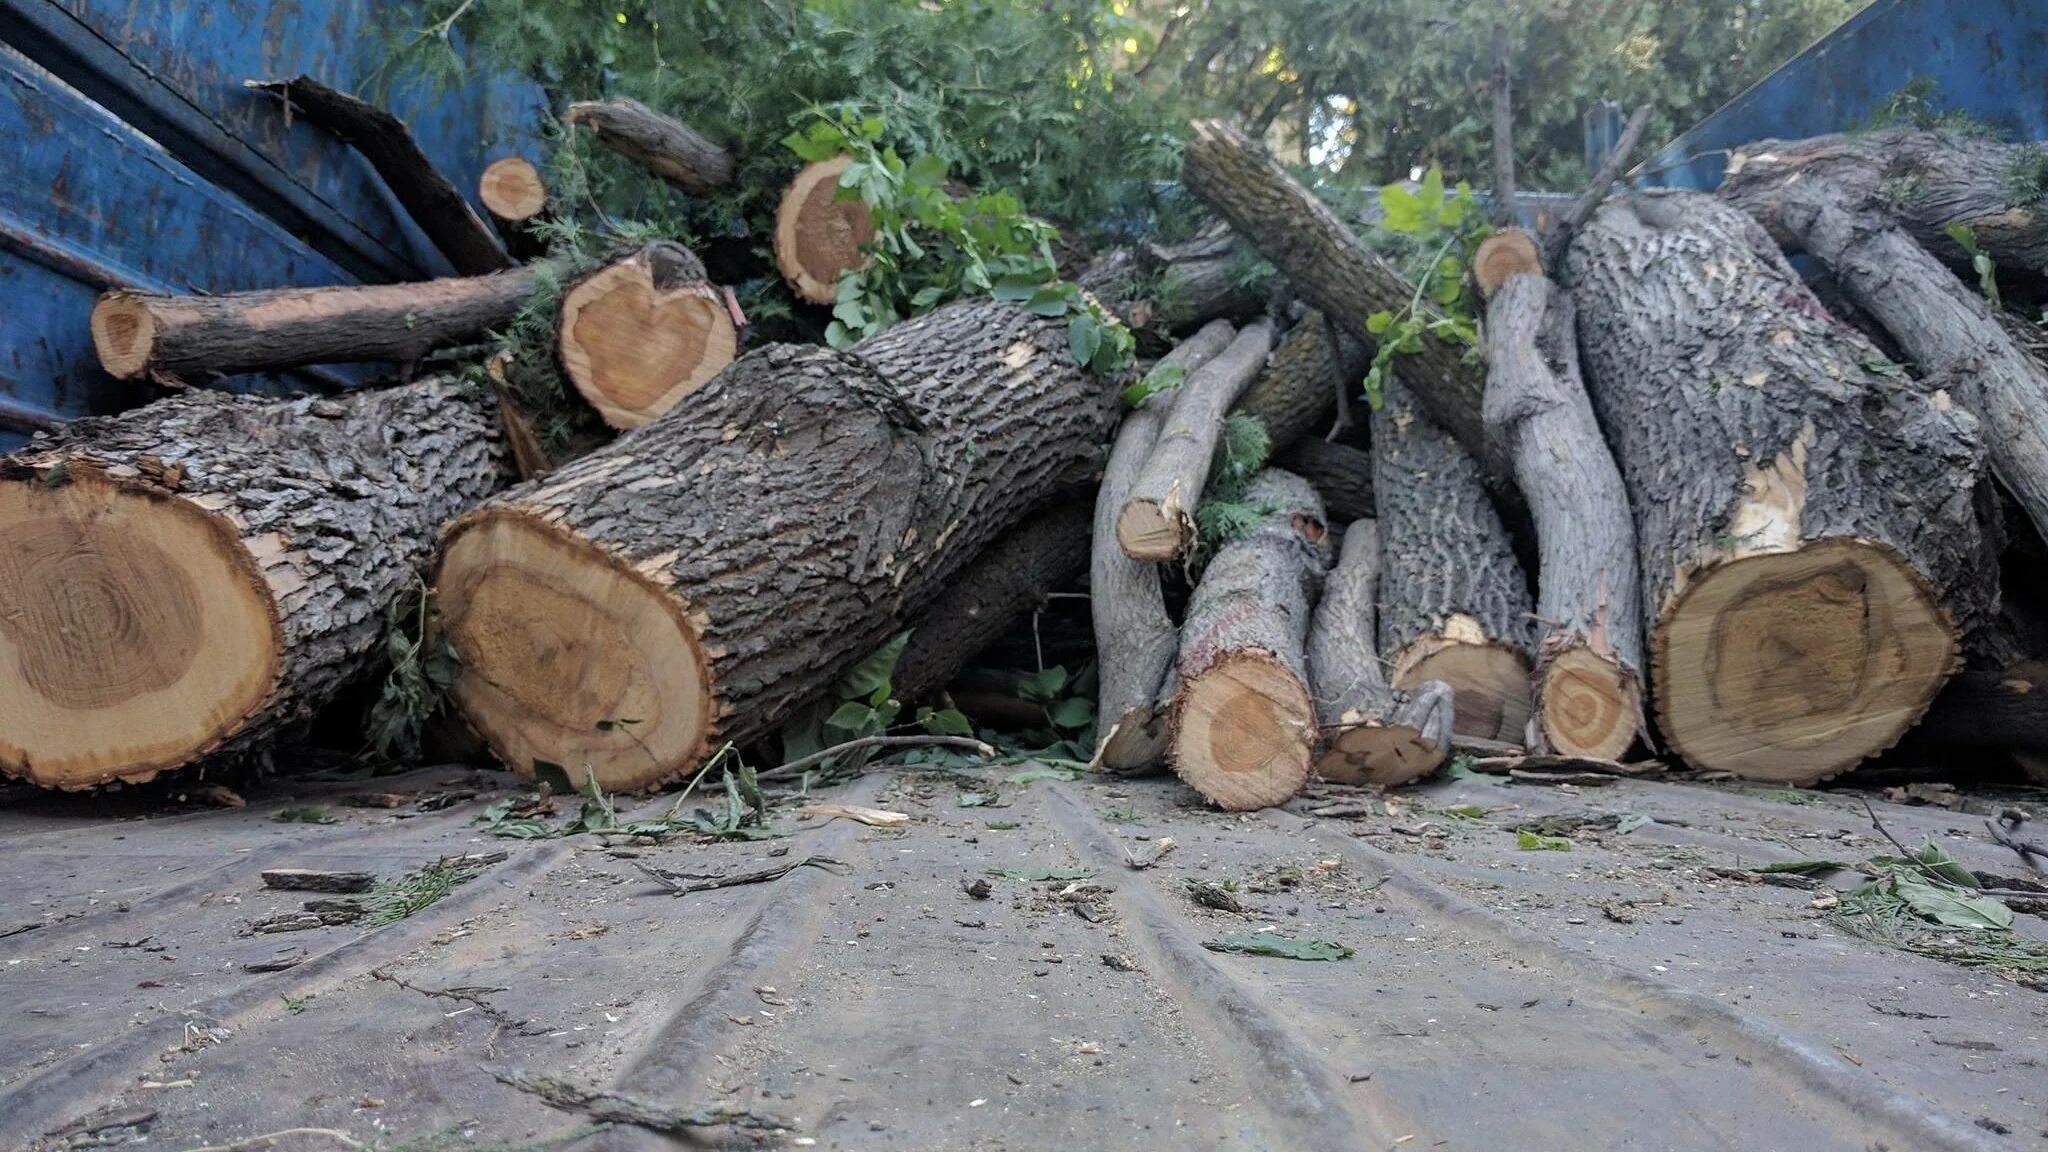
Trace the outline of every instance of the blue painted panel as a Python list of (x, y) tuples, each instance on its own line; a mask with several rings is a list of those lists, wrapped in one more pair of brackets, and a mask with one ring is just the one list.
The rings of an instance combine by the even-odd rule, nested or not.
[[(103, 288), (121, 286), (168, 292), (221, 291), (347, 283), (345, 272), (270, 221), (196, 176), (157, 146), (11, 49), (0, 47), (0, 138), (16, 143), (0, 170), (0, 359), (1, 423), (14, 425), (120, 409), (143, 395), (106, 377), (97, 367), (86, 322), (95, 296)], [(227, 382), (237, 388), (275, 388), (280, 382), (254, 376)], [(349, 377), (318, 372), (297, 382), (345, 383)]]
[(1728, 150), (1765, 138), (1796, 138), (1845, 130), (1868, 120), (1894, 94), (1916, 78), (1930, 78), (1936, 85), (1935, 104), (1943, 110), (1960, 111), (2022, 139), (2048, 139), (2048, 3), (2043, 0), (1878, 0), (1822, 40), (1691, 129), (1642, 167), (1641, 180), (1646, 184), (1711, 189), (1719, 185)]

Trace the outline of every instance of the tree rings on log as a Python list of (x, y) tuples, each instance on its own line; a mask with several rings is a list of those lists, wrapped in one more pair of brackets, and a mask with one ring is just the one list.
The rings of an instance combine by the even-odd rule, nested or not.
[(486, 167), (479, 180), (478, 197), (493, 217), (508, 223), (524, 223), (542, 215), (547, 206), (547, 186), (537, 167), (525, 158), (517, 156), (507, 156), (494, 161)]
[(869, 258), (863, 249), (875, 236), (870, 209), (857, 198), (839, 199), (839, 178), (852, 162), (847, 155), (811, 164), (801, 169), (785, 191), (777, 209), (773, 248), (778, 269), (798, 296), (813, 303), (830, 304), (835, 301), (838, 281), (845, 273), (865, 268)]
[(1642, 721), (1641, 687), (1637, 676), (1613, 658), (1601, 655), (1583, 643), (1573, 643), (1552, 655), (1546, 652), (1534, 684), (1534, 710), (1546, 744), (1560, 755), (1609, 760), (1619, 759), (1634, 743)]
[(1472, 274), (1483, 298), (1488, 299), (1512, 276), (1519, 274), (1543, 275), (1543, 265), (1537, 244), (1527, 231), (1518, 227), (1509, 227), (1495, 231), (1481, 242), (1473, 257)]
[(733, 361), (738, 352), (738, 332), (720, 291), (705, 281), (702, 265), (685, 250), (673, 244), (653, 244), (582, 279), (562, 294), (557, 342), (566, 376), (609, 426), (622, 430), (638, 427), (658, 417)]

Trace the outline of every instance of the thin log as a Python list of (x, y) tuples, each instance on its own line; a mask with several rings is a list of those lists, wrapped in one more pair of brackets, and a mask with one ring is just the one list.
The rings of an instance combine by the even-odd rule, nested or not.
[(1364, 346), (1329, 322), (1321, 312), (1311, 311), (1282, 337), (1269, 362), (1233, 410), (1261, 419), (1272, 443), (1277, 449), (1328, 429), (1338, 397), (1345, 389), (1357, 389), (1372, 359)]
[(1535, 617), (1540, 621), (1532, 681), (1534, 717), (1528, 744), (1537, 751), (1616, 760), (1633, 744), (1640, 725), (1643, 626), (1634, 527), (1624, 484), (1599, 428), (1579, 371), (1575, 319), (1570, 300), (1540, 273), (1511, 275), (1491, 297), (1487, 314), (1489, 373), (1485, 415), (1490, 431), (1506, 445), (1534, 518), (1540, 559)]
[(546, 255), (546, 243), (534, 232), (534, 226), (549, 216), (549, 198), (545, 179), (533, 162), (519, 156), (505, 156), (488, 164), (479, 178), (478, 197), (511, 254), (522, 261), (530, 262)]
[[(1126, 556), (1117, 532), (1120, 513), (1154, 450), (1162, 426), (1180, 394), (1177, 389), (1152, 396), (1124, 416), (1109, 455), (1094, 506), (1089, 565), (1092, 625), (1097, 648), (1099, 745), (1095, 760), (1113, 771), (1136, 771), (1156, 762), (1165, 747), (1162, 692), (1178, 646), (1177, 628), (1167, 610), (1158, 565)], [(1231, 347), (1236, 333), (1228, 321), (1217, 320), (1175, 348), (1152, 370), (1194, 373)]]
[(1315, 437), (1303, 437), (1273, 454), (1272, 463), (1309, 481), (1322, 498), (1329, 523), (1345, 524), (1375, 516), (1376, 505), (1373, 484), (1373, 466), (1371, 454), (1345, 444), (1331, 443)]
[(730, 153), (688, 125), (628, 97), (608, 100), (571, 103), (563, 117), (566, 123), (591, 129), (600, 142), (676, 188), (692, 196), (705, 196), (731, 181), (736, 163)]
[(1226, 416), (1263, 365), (1272, 344), (1272, 326), (1261, 320), (1245, 327), (1224, 352), (1189, 374), (1176, 391), (1171, 412), (1161, 427), (1155, 445), (1122, 504), (1115, 525), (1116, 538), (1125, 554), (1135, 560), (1165, 562), (1185, 554), (1195, 543), (1194, 511), (1199, 504)]
[(786, 188), (776, 211), (773, 250), (778, 269), (797, 297), (818, 304), (833, 304), (841, 276), (865, 267), (871, 258), (864, 248), (875, 237), (872, 216), (866, 204), (856, 197), (840, 199), (838, 179), (852, 161), (845, 155), (805, 165)]
[(403, 121), (391, 113), (303, 74), (290, 80), (245, 80), (245, 87), (273, 94), (295, 107), (308, 120), (348, 144), (368, 160), (410, 216), (460, 275), (475, 276), (507, 269), (513, 263), (495, 235), (451, 181), (434, 166)]
[(1577, 199), (1543, 238), (1543, 268), (1562, 269), (1572, 240), (1605, 200), (1610, 189), (1626, 169), (1641, 141), (1653, 108), (1646, 104), (1638, 107), (1627, 122), (1614, 148)]
[(0, 680), (0, 771), (61, 790), (140, 782), (206, 757), (258, 748), (329, 702), (385, 655), (386, 609), (415, 579), (443, 522), (486, 497), (506, 480), (493, 400), (487, 392), (444, 378), (338, 397), (277, 400), (194, 390), (116, 416), (79, 420), (0, 463), (0, 638), (11, 672)]
[(1995, 599), (1995, 564), (1984, 549), (1974, 497), (1984, 453), (1972, 420), (1944, 395), (1885, 365), (1869, 342), (1825, 313), (1760, 225), (1735, 208), (1696, 192), (1633, 193), (1604, 204), (1573, 244), (1570, 260), (1586, 383), (1635, 511), (1658, 727), (1668, 745), (1696, 767), (1786, 783), (1816, 783), (1890, 746), (1922, 713), (1957, 666), (1957, 635), (1983, 619)]
[(1453, 690), (1441, 681), (1424, 681), (1412, 695), (1389, 688), (1378, 653), (1375, 607), (1380, 566), (1380, 538), (1375, 521), (1359, 518), (1346, 529), (1338, 563), (1327, 578), (1308, 633), (1306, 666), (1321, 735), (1315, 771), (1325, 779), (1348, 784), (1395, 786), (1431, 775), (1448, 757), (1454, 711)]
[(1270, 510), (1250, 532), (1219, 547), (1191, 597), (1181, 635), (1177, 690), (1170, 717), (1170, 755), (1178, 776), (1218, 807), (1241, 811), (1278, 805), (1295, 796), (1306, 783), (1316, 744), (1316, 714), (1306, 681), (1304, 648), (1310, 612), (1322, 580), (1327, 536), (1318, 499), (1303, 480), (1269, 468), (1248, 483), (1246, 500)]
[(1496, 21), (1492, 35), (1492, 69), (1489, 84), (1492, 114), (1491, 123), (1493, 219), (1497, 226), (1506, 226), (1516, 218), (1517, 199), (1513, 137), (1513, 113), (1510, 66), (1510, 42), (1508, 28), (1504, 22)]

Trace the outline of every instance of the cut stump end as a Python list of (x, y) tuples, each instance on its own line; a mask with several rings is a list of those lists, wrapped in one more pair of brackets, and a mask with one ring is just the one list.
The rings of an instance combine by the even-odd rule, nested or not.
[(773, 249), (778, 268), (797, 296), (816, 304), (834, 303), (841, 275), (865, 267), (869, 256), (861, 249), (875, 237), (870, 209), (859, 199), (837, 199), (839, 177), (851, 163), (851, 158), (843, 155), (830, 160), (812, 163), (801, 169), (785, 191), (777, 209)]
[(1131, 709), (1115, 722), (1098, 751), (1097, 760), (1107, 770), (1118, 772), (1134, 772), (1156, 764), (1164, 754), (1166, 741), (1161, 717), (1151, 707)]
[(1302, 681), (1277, 662), (1231, 655), (1220, 660), (1202, 674), (1184, 683), (1176, 703), (1171, 747), (1176, 773), (1212, 803), (1225, 810), (1248, 811), (1282, 804), (1299, 793), (1308, 779), (1316, 725), (1312, 701)]
[(738, 332), (718, 290), (699, 280), (667, 285), (652, 261), (636, 256), (607, 266), (575, 283), (562, 297), (558, 343), (566, 376), (609, 426), (622, 430), (639, 427), (660, 416), (731, 363), (738, 353)]
[(1449, 749), (1434, 742), (1418, 729), (1404, 724), (1361, 724), (1343, 729), (1333, 736), (1314, 766), (1318, 775), (1329, 781), (1352, 785), (1391, 787), (1416, 781), (1433, 773), (1445, 760)]
[(1540, 251), (1534, 238), (1521, 227), (1509, 227), (1495, 231), (1481, 242), (1473, 257), (1472, 276), (1483, 298), (1490, 300), (1509, 278), (1517, 274), (1544, 275), (1544, 270)]
[(518, 222), (530, 220), (541, 215), (546, 209), (547, 191), (545, 181), (537, 167), (523, 157), (509, 156), (494, 161), (486, 167), (479, 180), (478, 195), (485, 208), (499, 219)]
[(1183, 517), (1155, 500), (1138, 498), (1127, 501), (1119, 511), (1115, 529), (1118, 542), (1125, 555), (1134, 560), (1162, 563), (1170, 562), (1180, 555), (1188, 531)]
[(1560, 755), (1606, 760), (1618, 760), (1635, 742), (1641, 714), (1641, 696), (1637, 678), (1613, 660), (1600, 656), (1584, 645), (1573, 645), (1546, 663), (1537, 690), (1539, 724), (1550, 749)]
[(156, 321), (147, 304), (134, 293), (116, 290), (105, 293), (96, 302), (89, 319), (89, 328), (96, 354), (104, 370), (117, 379), (135, 379), (145, 374), (151, 361), (156, 335)]
[(1795, 551), (1746, 556), (1695, 574), (1675, 597), (1653, 635), (1654, 684), (1660, 730), (1675, 750), (1697, 768), (1726, 770), (1747, 779), (1801, 785), (1823, 781), (1892, 746), (1920, 717), (1958, 665), (1954, 628), (1922, 577), (1889, 547), (1861, 539), (1835, 538), (1806, 543)]
[(83, 462), (51, 458), (28, 465), (0, 483), (0, 663), (9, 673), (0, 677), (0, 772), (65, 791), (145, 781), (212, 751), (267, 700), (279, 679), (282, 641), (277, 609), (261, 568), (228, 521), (164, 490), (108, 477)]
[(513, 505), (487, 508), (452, 525), (436, 577), (436, 595), (448, 636), (462, 662), (453, 694), (466, 717), (505, 764), (530, 777), (539, 762), (562, 766), (579, 785), (588, 769), (606, 790), (627, 791), (657, 787), (699, 764), (707, 748), (712, 709), (707, 661), (686, 619), (687, 603), (589, 542), (549, 525)]
[(1439, 636), (1426, 636), (1413, 643), (1394, 660), (1393, 687), (1412, 692), (1434, 679), (1452, 687), (1454, 703), (1453, 732), (1458, 735), (1517, 744), (1525, 743), (1532, 709), (1529, 680), (1530, 663), (1521, 650), (1493, 642), (1471, 642)]

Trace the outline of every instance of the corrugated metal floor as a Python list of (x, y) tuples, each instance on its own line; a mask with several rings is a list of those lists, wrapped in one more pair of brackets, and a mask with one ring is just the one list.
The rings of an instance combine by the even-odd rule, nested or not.
[[(1579, 791), (1446, 780), (1363, 818), (1303, 815), (1328, 800), (1245, 817), (1205, 811), (1173, 780), (1006, 785), (1000, 808), (958, 806), (987, 779), (878, 772), (830, 797), (910, 812), (902, 831), (782, 816), (794, 836), (750, 844), (608, 847), (592, 837), (519, 842), (481, 837), (474, 819), (507, 778), (443, 769), (369, 783), (307, 786), (233, 810), (119, 819), (76, 797), (0, 799), (0, 1149), (146, 1144), (180, 1150), (310, 1125), (380, 1148), (675, 1148), (670, 1138), (627, 1124), (603, 1131), (494, 1075), (543, 1072), (644, 1103), (740, 1106), (790, 1123), (779, 1136), (710, 1130), (712, 1141), (852, 1149), (1928, 1149), (2037, 1147), (2048, 1141), (2048, 995), (1840, 934), (1808, 906), (1815, 893), (1727, 880), (1711, 870), (1814, 855), (1859, 859), (1884, 847), (1856, 799), (1633, 780)], [(444, 854), (499, 850), (510, 858), (423, 912), (385, 927), (243, 936), (244, 924), (305, 898), (261, 888), (258, 870), (283, 864), (403, 873)], [(1927, 834), (1974, 868), (2021, 872), (1972, 814), (1878, 804), (1888, 829), (1910, 844)], [(671, 897), (634, 865), (708, 874), (782, 860), (778, 851), (842, 860), (843, 872), (803, 867), (777, 882)], [(1506, 825), (1533, 814), (1644, 813), (1661, 821), (1629, 832), (1582, 831), (1572, 852), (1520, 851)], [(1213, 954), (1201, 942), (1266, 925), (1355, 947), (1353, 959), (1321, 963)], [(1096, 869), (1103, 923), (1078, 915), (1061, 884), (996, 878), (986, 901), (962, 889), (989, 868)], [(345, 808), (341, 797), (361, 790), (477, 795), (436, 811)], [(1255, 912), (1236, 916), (1192, 904), (1189, 879), (1233, 880)], [(1180, 845), (1155, 868), (1128, 870), (1122, 852), (1168, 834)], [(343, 818), (328, 826), (275, 822), (278, 808), (312, 802)], [(297, 948), (309, 958), (281, 973), (251, 974), (243, 966)], [(265, 1148), (346, 1148), (334, 1135), (299, 1133)], [(1468, 802), (1500, 810), (1471, 821), (1441, 811)], [(81, 1133), (78, 1120), (136, 1122)]]

